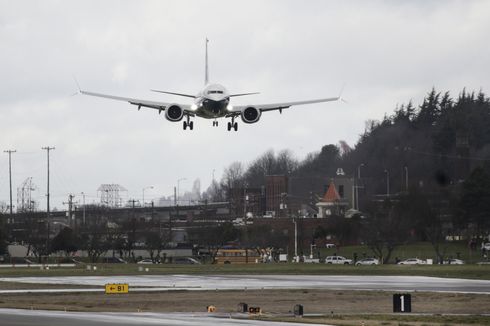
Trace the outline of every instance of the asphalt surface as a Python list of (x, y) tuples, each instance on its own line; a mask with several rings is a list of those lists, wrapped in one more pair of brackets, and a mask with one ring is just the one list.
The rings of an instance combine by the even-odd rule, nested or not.
[(2, 290), (0, 293), (27, 292), (66, 292), (101, 291), (101, 289), (69, 289), (71, 285), (102, 286), (108, 283), (128, 283), (131, 291), (136, 291), (136, 287), (146, 287), (138, 291), (191, 290), (217, 290), (266, 289), (314, 289), (337, 290), (362, 290), (447, 292), (460, 293), (469, 293), (490, 294), (490, 280), (477, 280), (415, 276), (338, 276), (316, 275), (216, 275), (209, 276), (197, 275), (142, 275), (140, 276), (86, 276), (64, 277), (34, 277), (0, 278), (0, 281), (40, 284), (63, 284), (68, 286), (64, 289), (42, 290), (33, 291), (29, 290)]
[[(222, 326), (234, 325), (261, 326), (291, 326), (291, 323), (274, 322), (258, 321), (246, 319), (231, 319), (229, 315), (192, 314), (146, 313), (90, 313), (68, 312), (38, 311), (11, 309), (0, 309), (0, 324), (7, 326), (25, 326), (29, 325), (42, 326), (61, 326), (98, 325), (102, 326), (119, 325), (154, 325), (171, 326), (176, 325), (199, 326), (209, 326), (213, 325)], [(309, 324), (296, 323), (293, 325), (304, 326)]]

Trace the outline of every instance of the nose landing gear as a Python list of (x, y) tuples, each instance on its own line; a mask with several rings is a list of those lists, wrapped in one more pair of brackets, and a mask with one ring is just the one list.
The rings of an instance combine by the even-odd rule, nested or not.
[(213, 126), (217, 126), (216, 127), (218, 126), (218, 121), (216, 120), (213, 121)]

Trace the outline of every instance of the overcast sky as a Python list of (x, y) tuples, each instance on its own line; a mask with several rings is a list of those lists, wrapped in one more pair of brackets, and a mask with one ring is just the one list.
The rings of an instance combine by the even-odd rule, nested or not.
[[(103, 183), (118, 183), (128, 188), (128, 197), (141, 198), (142, 188), (153, 184), (154, 188), (146, 190), (145, 199), (171, 195), (178, 178), (187, 178), (181, 184), (181, 192), (191, 189), (193, 179), (201, 178), (203, 191), (210, 184), (214, 169), (217, 180), (232, 161), (249, 162), (265, 151), (289, 149), (300, 159), (310, 152), (318, 151), (323, 145), (345, 140), (352, 146), (356, 143), (367, 119), (382, 119), (385, 113), (391, 114), (396, 105), (413, 100), (416, 105), (433, 86), (442, 91), (450, 90), (454, 96), (463, 89), (488, 91), (490, 83), (489, 1), (60, 1), (0, 1), (0, 182), (0, 201), (8, 202), (8, 156), (2, 150), (17, 149), (12, 157), (14, 198), (16, 202), (16, 188), (29, 176), (41, 188), (34, 194), (45, 210), (46, 176), (46, 152), (40, 149), (44, 146), (56, 146), (51, 153), (51, 177), (52, 205), (61, 209), (69, 194), (87, 193), (87, 203), (96, 200), (98, 186)], [(343, 95), (349, 103), (327, 103), (294, 107), (283, 112), (265, 113), (257, 124), (247, 125), (239, 121), (239, 132), (227, 132), (225, 120), (221, 120), (219, 128), (212, 128), (212, 120), (195, 119), (193, 131), (182, 131), (182, 123), (171, 123), (151, 109), (138, 110), (127, 103), (72, 94), (77, 91), (72, 75), (76, 75), (83, 89), (123, 96), (187, 103), (187, 99), (149, 92), (150, 88), (196, 94), (204, 84), (204, 39), (210, 38), (209, 49), (210, 81), (221, 83), (233, 93), (261, 91), (260, 95), (233, 99), (234, 104), (264, 103), (337, 96), (344, 82), (346, 86)]]

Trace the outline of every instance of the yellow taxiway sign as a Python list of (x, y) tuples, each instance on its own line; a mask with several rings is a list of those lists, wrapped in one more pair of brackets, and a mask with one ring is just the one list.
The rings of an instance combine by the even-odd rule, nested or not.
[(127, 284), (106, 284), (105, 287), (105, 293), (108, 294), (119, 294), (128, 293), (129, 291), (129, 285)]

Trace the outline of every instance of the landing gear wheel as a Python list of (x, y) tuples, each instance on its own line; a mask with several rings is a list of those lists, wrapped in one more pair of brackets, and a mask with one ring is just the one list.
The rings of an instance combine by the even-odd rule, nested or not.
[(230, 131), (232, 127), (232, 126), (231, 122), (228, 122), (227, 127), (228, 131)]
[(233, 126), (234, 130), (237, 131), (238, 129), (238, 125), (236, 121)]
[(192, 120), (189, 124), (190, 131), (191, 130), (193, 130), (193, 122)]
[(187, 128), (187, 123), (185, 120), (183, 123), (183, 129), (186, 130)]

